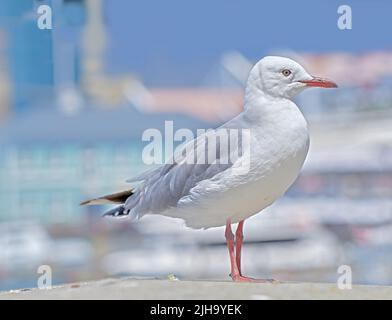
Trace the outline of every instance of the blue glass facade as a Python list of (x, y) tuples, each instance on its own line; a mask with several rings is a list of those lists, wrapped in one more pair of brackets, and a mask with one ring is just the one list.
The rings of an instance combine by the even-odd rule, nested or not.
[(13, 111), (16, 112), (28, 109), (32, 100), (39, 104), (48, 99), (52, 96), (53, 84), (53, 45), (52, 30), (42, 30), (37, 27), (37, 16), (36, 9), (38, 4), (51, 4), (51, 0), (43, 1), (26, 0), (18, 1), (6, 0), (0, 2), (1, 22), (1, 27), (5, 29), (7, 36), (7, 46), (10, 75), (10, 79), (12, 83), (12, 97)]

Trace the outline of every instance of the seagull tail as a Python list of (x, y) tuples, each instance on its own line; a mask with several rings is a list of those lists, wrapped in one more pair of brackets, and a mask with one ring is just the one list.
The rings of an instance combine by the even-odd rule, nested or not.
[(80, 205), (93, 205), (114, 204), (124, 204), (128, 197), (129, 197), (134, 193), (132, 189), (131, 189), (108, 195), (103, 196), (98, 198), (91, 199), (81, 202)]

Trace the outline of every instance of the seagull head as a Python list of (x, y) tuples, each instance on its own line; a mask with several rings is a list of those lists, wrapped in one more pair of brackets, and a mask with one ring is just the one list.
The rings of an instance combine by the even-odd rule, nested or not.
[(310, 87), (333, 88), (338, 87), (335, 83), (329, 80), (312, 76), (298, 63), (286, 57), (272, 56), (268, 56), (261, 59), (252, 69), (249, 76), (247, 87), (254, 92), (254, 89), (272, 98), (282, 98), (291, 99), (300, 92), (306, 88)]

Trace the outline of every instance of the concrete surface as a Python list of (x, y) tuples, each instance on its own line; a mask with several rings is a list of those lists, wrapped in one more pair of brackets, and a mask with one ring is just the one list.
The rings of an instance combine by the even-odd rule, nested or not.
[(54, 287), (50, 289), (24, 289), (0, 293), (0, 299), (126, 299), (242, 299), (254, 299), (258, 300), (275, 299), (392, 299), (392, 286), (369, 286), (361, 285), (355, 286), (350, 290), (341, 290), (334, 284), (310, 283), (286, 283), (268, 284), (246, 283), (234, 283), (227, 281), (191, 281), (123, 278), (109, 279), (80, 283), (68, 284)]

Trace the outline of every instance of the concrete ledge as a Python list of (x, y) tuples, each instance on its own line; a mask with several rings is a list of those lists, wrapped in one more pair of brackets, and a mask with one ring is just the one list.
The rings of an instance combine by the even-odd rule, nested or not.
[(350, 290), (339, 290), (335, 284), (307, 283), (288, 283), (268, 284), (246, 283), (234, 283), (227, 281), (191, 281), (125, 278), (109, 279), (80, 283), (68, 284), (60, 286), (56, 286), (51, 289), (26, 289), (0, 293), (0, 299), (234, 299), (254, 299), (258, 300), (275, 299), (392, 299), (392, 286), (371, 286), (361, 285), (355, 286)]

